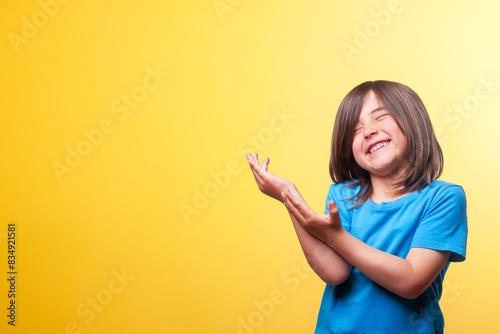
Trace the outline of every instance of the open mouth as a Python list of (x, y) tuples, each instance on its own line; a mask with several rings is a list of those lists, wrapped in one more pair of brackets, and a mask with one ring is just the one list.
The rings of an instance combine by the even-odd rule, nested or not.
[(391, 142), (389, 141), (391, 140), (386, 140), (388, 141), (384, 141), (376, 143), (369, 147), (367, 154), (372, 154), (380, 149), (384, 147)]

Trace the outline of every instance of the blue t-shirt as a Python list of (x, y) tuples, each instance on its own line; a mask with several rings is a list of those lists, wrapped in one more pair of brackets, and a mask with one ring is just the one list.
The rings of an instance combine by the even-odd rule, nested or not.
[[(359, 187), (348, 188), (345, 184), (331, 184), (326, 201), (328, 214), (328, 204), (332, 199), (336, 203), (344, 229), (358, 239), (375, 248), (405, 259), (411, 247), (417, 247), (452, 252), (448, 261), (458, 262), (465, 261), (467, 233), (466, 198), (461, 186), (435, 180), (431, 185), (390, 202), (385, 202), (378, 204), (368, 200), (362, 205), (352, 210), (354, 203), (348, 200), (359, 192)], [(315, 334), (376, 333), (385, 334), (398, 333), (442, 333), (444, 328), (444, 320), (439, 304), (444, 276), (449, 265), (449, 262), (425, 292), (415, 299), (406, 299), (393, 293), (374, 282), (354, 267), (347, 281), (335, 286), (327, 284), (321, 303)]]

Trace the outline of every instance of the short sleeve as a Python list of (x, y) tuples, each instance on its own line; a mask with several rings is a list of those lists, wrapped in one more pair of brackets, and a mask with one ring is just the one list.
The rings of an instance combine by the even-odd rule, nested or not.
[(440, 190), (433, 198), (418, 224), (412, 240), (411, 247), (418, 247), (451, 252), (449, 261), (456, 262), (464, 261), (466, 256), (466, 248), (468, 229), (467, 225), (466, 202), (466, 198), (464, 190), (459, 185), (451, 185)]
[(333, 200), (337, 206), (339, 210), (339, 214), (343, 227), (347, 232), (351, 233), (351, 220), (346, 203), (345, 198), (341, 195), (341, 190), (343, 186), (340, 184), (332, 184), (329, 189), (329, 191), (326, 199), (325, 208), (325, 214), (329, 214), (328, 206), (329, 202)]

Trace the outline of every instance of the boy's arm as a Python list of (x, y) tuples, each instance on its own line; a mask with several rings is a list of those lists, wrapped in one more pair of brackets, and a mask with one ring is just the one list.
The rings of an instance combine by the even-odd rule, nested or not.
[(310, 266), (317, 275), (326, 283), (332, 285), (337, 285), (345, 281), (351, 273), (352, 265), (343, 258), (329, 246), (319, 239), (312, 235), (303, 228), (293, 215), (289, 214), (297, 235), (300, 244), (304, 254)]
[(450, 251), (440, 251), (423, 248), (412, 248), (404, 259), (374, 248), (354, 237), (342, 228), (336, 205), (333, 201), (329, 203), (330, 220), (325, 220), (323, 216), (317, 215), (303, 202), (296, 198), (289, 190), (283, 193), (284, 203), (291, 214), (304, 229), (321, 240), (368, 277), (382, 286), (398, 295), (410, 299), (415, 298), (425, 291), (443, 268), (450, 257)]
[[(304, 254), (310, 266), (324, 282), (334, 285), (342, 283), (349, 276), (352, 266), (340, 256), (325, 243), (308, 232), (304, 229), (294, 216), (290, 214), (291, 219)], [(263, 161), (262, 165), (259, 165), (258, 157), (255, 153), (251, 155), (247, 153), (247, 158), (259, 188), (263, 193), (280, 201), (283, 201), (282, 192), (286, 189), (290, 189), (293, 193), (300, 201), (304, 201), (297, 189), (292, 183), (282, 178), (276, 176), (268, 172), (267, 169), (269, 162), (268, 157)]]
[(405, 259), (396, 256), (376, 249), (359, 240), (343, 230), (339, 233), (331, 233), (326, 236), (329, 240), (328, 245), (335, 250), (364, 274), (371, 279), (387, 289), (402, 297), (410, 299), (416, 298), (426, 290), (444, 267), (450, 256), (450, 251), (440, 251), (423, 248), (411, 248)]

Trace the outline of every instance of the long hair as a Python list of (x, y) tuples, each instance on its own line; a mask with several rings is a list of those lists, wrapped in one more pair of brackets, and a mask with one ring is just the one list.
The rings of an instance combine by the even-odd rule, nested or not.
[(355, 127), (367, 93), (373, 91), (379, 101), (392, 116), (407, 140), (407, 147), (403, 159), (408, 167), (397, 185), (400, 189), (397, 194), (401, 194), (422, 189), (440, 176), (444, 165), (442, 151), (436, 137), (427, 111), (419, 96), (410, 88), (397, 82), (379, 80), (365, 82), (357, 86), (348, 93), (341, 103), (337, 112), (332, 136), (331, 153), (329, 168), (331, 178), (334, 183), (350, 182), (349, 187), (361, 186), (359, 192), (349, 200), (355, 201), (354, 207), (361, 205), (371, 196), (373, 190), (370, 183), (370, 174), (359, 166), (354, 158), (352, 147)]

